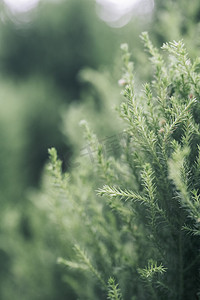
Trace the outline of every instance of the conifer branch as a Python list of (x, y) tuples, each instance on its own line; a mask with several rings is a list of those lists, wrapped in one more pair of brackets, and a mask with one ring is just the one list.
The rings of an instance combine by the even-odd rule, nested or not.
[(179, 42), (173, 41), (175, 42), (164, 43), (162, 49), (165, 50), (166, 50), (175, 57), (176, 57), (178, 61), (178, 65), (181, 67), (181, 71), (186, 74), (190, 81), (194, 86), (197, 93), (199, 93), (199, 89), (198, 85), (200, 78), (195, 72), (195, 64), (192, 64), (190, 59), (189, 58), (184, 44), (183, 41), (177, 41)]
[(151, 260), (148, 262), (148, 266), (143, 269), (139, 268), (138, 269), (138, 273), (140, 274), (141, 278), (148, 281), (152, 281), (155, 275), (157, 274), (161, 274), (161, 275), (165, 273), (167, 269), (162, 264), (162, 262), (159, 266), (156, 264), (158, 263)]
[[(111, 198), (118, 198), (122, 200), (128, 201), (129, 200), (133, 202), (139, 202), (140, 204), (144, 204), (146, 207), (150, 209), (150, 215), (153, 223), (152, 224), (155, 228), (155, 224), (156, 214), (158, 214), (171, 228), (171, 225), (164, 211), (158, 205), (153, 196), (154, 190), (153, 186), (151, 186), (152, 182), (149, 182), (149, 178), (147, 179), (146, 186), (146, 187), (148, 191), (148, 186), (150, 187), (150, 191), (147, 192), (150, 193), (150, 196), (142, 196), (130, 190), (122, 190), (121, 188), (114, 186), (113, 187), (106, 185), (101, 188), (97, 190), (97, 194), (101, 196), (107, 196)], [(121, 212), (123, 216), (127, 218), (130, 215), (124, 210), (120, 209), (120, 213)], [(115, 208), (119, 204), (114, 204), (116, 203), (111, 201), (110, 206)]]
[(171, 112), (171, 122), (165, 126), (165, 131), (163, 140), (163, 144), (166, 145), (166, 144), (174, 131), (180, 123), (181, 123), (187, 120), (188, 119), (189, 111), (189, 110), (192, 106), (192, 105), (196, 103), (196, 99), (194, 98), (193, 98), (189, 100), (187, 105), (180, 105), (180, 103), (173, 101), (174, 106)]
[(60, 256), (57, 260), (57, 263), (60, 264), (61, 264), (70, 268), (75, 269), (85, 270), (89, 268), (88, 267), (86, 264), (83, 264), (75, 262), (70, 261), (65, 259), (61, 257)]
[(152, 64), (155, 69), (155, 79), (153, 82), (153, 84), (156, 89), (158, 94), (158, 98), (161, 102), (163, 106), (163, 108), (166, 104), (166, 98), (168, 82), (167, 72), (166, 68), (165, 63), (162, 56), (159, 52), (157, 48), (153, 46), (152, 42), (150, 40), (149, 36), (147, 32), (143, 32), (140, 36), (148, 52), (150, 53), (151, 57)]
[(194, 236), (200, 236), (200, 228), (194, 228), (196, 227), (192, 228), (190, 226), (186, 225), (185, 225), (181, 228), (184, 230), (188, 233)]
[(108, 283), (108, 295), (107, 299), (110, 300), (123, 300), (121, 292), (119, 288), (119, 285), (114, 282), (116, 281), (112, 278), (109, 278)]
[(132, 192), (134, 191), (126, 190), (122, 190), (121, 188), (113, 186), (113, 187), (106, 185), (104, 185), (103, 188), (97, 190), (97, 194), (101, 196), (105, 195), (111, 197), (112, 198), (118, 197), (121, 199), (125, 199), (125, 201), (129, 200), (134, 201), (146, 202), (147, 200), (146, 198), (139, 195), (139, 194)]
[(69, 175), (66, 173), (67, 174), (62, 174), (62, 162), (58, 159), (57, 152), (55, 148), (50, 148), (48, 150), (50, 161), (49, 165), (48, 166), (48, 170), (54, 179), (54, 185), (59, 188), (66, 191), (69, 179)]
[(169, 173), (170, 177), (174, 182), (179, 192), (180, 200), (181, 205), (186, 209), (187, 209), (189, 216), (196, 220), (199, 220), (200, 214), (199, 196), (196, 190), (190, 191), (188, 187), (187, 176), (187, 174), (185, 168), (185, 159), (189, 154), (189, 148), (184, 147), (186, 148), (182, 149), (179, 145), (176, 150), (173, 154), (172, 158), (169, 162)]
[(100, 274), (92, 264), (90, 261), (90, 260), (85, 253), (80, 247), (77, 243), (76, 245), (75, 243), (74, 248), (77, 254), (80, 259), (88, 268), (91, 272), (98, 280), (101, 283), (102, 287), (102, 288), (107, 289), (107, 286), (105, 282)]
[(148, 266), (143, 269), (139, 268), (138, 267), (138, 272), (141, 278), (145, 281), (146, 281), (148, 287), (152, 295), (153, 299), (158, 299), (157, 296), (157, 294), (154, 287), (153, 288), (153, 283), (159, 284), (157, 283), (161, 281), (159, 281), (155, 278), (159, 275), (163, 275), (166, 271), (167, 269), (163, 267), (162, 262), (158, 267), (157, 263), (152, 260), (150, 260), (149, 259)]

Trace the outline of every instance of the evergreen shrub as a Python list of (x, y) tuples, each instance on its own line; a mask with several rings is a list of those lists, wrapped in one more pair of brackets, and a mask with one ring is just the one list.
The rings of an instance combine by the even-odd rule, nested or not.
[[(64, 279), (67, 285), (74, 289), (76, 299), (125, 299), (129, 300), (158, 299), (198, 299), (199, 291), (199, 261), (200, 209), (200, 118), (200, 92), (199, 59), (192, 61), (189, 57), (182, 41), (163, 44), (162, 53), (152, 45), (147, 33), (143, 33), (141, 37), (150, 55), (150, 59), (154, 69), (154, 74), (152, 82), (144, 84), (141, 92), (136, 91), (134, 84), (134, 70), (127, 44), (122, 44), (123, 76), (119, 82), (123, 87), (124, 100), (118, 109), (120, 115), (124, 121), (124, 131), (116, 135), (117, 142), (113, 145), (111, 138), (107, 143), (98, 140), (85, 121), (81, 122), (92, 157), (81, 156), (76, 160), (70, 174), (62, 172), (62, 165), (54, 148), (49, 149), (50, 162), (44, 176), (44, 183), (42, 199), (44, 209), (50, 208), (50, 216), (57, 227), (61, 242), (58, 263), (66, 267)], [(119, 150), (114, 156), (109, 149), (111, 145)]]

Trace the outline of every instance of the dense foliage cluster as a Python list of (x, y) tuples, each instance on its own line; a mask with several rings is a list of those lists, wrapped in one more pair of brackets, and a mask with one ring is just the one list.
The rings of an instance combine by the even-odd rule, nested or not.
[[(122, 44), (124, 69), (120, 84), (124, 86), (123, 93), (125, 99), (118, 110), (125, 123), (123, 132), (113, 147), (120, 147), (120, 153), (115, 155), (108, 150), (112, 142), (111, 137), (106, 145), (92, 133), (84, 120), (81, 124), (84, 128), (92, 157), (92, 164), (85, 158), (80, 158), (71, 174), (62, 173), (61, 162), (57, 158), (56, 150), (53, 148), (49, 150), (51, 162), (46, 180), (46, 198), (53, 208), (51, 212), (67, 246), (57, 261), (68, 268), (66, 280), (67, 284), (72, 286), (78, 299), (106, 299), (106, 294), (109, 299), (194, 299), (198, 297), (199, 287), (199, 237), (200, 231), (199, 172), (200, 152), (199, 108), (200, 78), (198, 73), (199, 59), (193, 61), (189, 58), (183, 42), (175, 42), (162, 45), (163, 55), (154, 47), (148, 37), (147, 33), (142, 33), (142, 39), (151, 56), (151, 61), (154, 68), (154, 77), (151, 83), (145, 83), (141, 93), (136, 92), (134, 87), (133, 64), (126, 44)], [(74, 256), (69, 248), (74, 247)]]

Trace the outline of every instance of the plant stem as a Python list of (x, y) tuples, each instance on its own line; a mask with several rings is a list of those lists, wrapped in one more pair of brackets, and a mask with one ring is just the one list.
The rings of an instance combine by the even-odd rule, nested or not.
[(182, 245), (183, 247), (182, 238), (182, 233), (180, 230), (179, 237), (179, 300), (182, 300), (183, 288), (183, 280), (184, 282), (183, 277), (183, 252)]

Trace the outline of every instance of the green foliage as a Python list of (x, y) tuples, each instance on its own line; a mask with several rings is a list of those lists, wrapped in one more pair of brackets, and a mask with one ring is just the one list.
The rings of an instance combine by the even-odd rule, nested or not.
[(115, 284), (115, 280), (113, 278), (109, 278), (108, 283), (108, 295), (107, 299), (112, 300), (122, 300), (122, 297), (121, 292), (118, 286), (118, 284)]
[[(108, 290), (107, 299), (126, 299), (194, 299), (199, 293), (199, 223), (200, 218), (199, 199), (200, 188), (199, 183), (199, 153), (200, 135), (198, 118), (199, 106), (199, 75), (196, 69), (197, 63), (190, 60), (182, 41), (164, 44), (162, 48), (168, 54), (163, 56), (152, 44), (146, 32), (141, 36), (150, 54), (155, 74), (151, 83), (144, 84), (142, 92), (136, 94), (134, 86), (133, 66), (127, 44), (122, 44), (123, 76), (120, 81), (124, 85), (123, 95), (125, 100), (118, 109), (127, 126), (120, 141), (121, 152), (116, 156), (109, 154), (103, 142), (98, 140), (85, 121), (81, 123), (93, 157), (92, 163), (86, 158), (79, 157), (79, 167), (71, 170), (70, 174), (63, 174), (60, 162), (55, 149), (49, 150), (51, 161), (48, 169), (50, 173), (46, 175), (49, 183), (44, 191), (52, 202), (52, 209), (58, 228), (64, 235), (65, 242), (69, 245), (75, 245), (64, 250), (63, 257), (57, 261), (68, 268), (68, 285), (72, 276), (75, 292), (80, 299), (106, 299), (106, 290)], [(75, 274), (88, 282), (89, 289), (83, 291), (81, 285), (76, 280)]]
[(138, 271), (142, 279), (143, 278), (144, 280), (151, 281), (152, 281), (154, 276), (158, 273), (159, 274), (164, 274), (162, 273), (166, 272), (166, 268), (163, 267), (161, 263), (158, 267), (156, 261), (155, 263), (151, 261), (149, 263), (148, 261), (148, 266), (143, 269), (138, 269)]
[[(199, 51), (199, 25), (200, 7), (199, 0), (194, 0), (190, 6), (187, 0), (165, 1), (155, 1), (155, 9), (151, 14), (141, 18), (134, 17), (128, 25), (122, 28), (110, 28), (96, 17), (94, 0), (70, 0), (66, 1), (42, 1), (33, 13), (13, 17), (1, 0), (0, 58), (2, 75), (0, 93), (1, 103), (0, 198), (0, 298), (4, 300), (67, 299), (123, 299), (127, 300), (146, 299), (197, 299), (199, 290), (199, 235), (200, 231), (199, 200), (200, 155), (199, 130), (199, 58), (195, 59)], [(119, 81), (125, 99), (122, 104), (117, 85), (120, 61), (116, 56), (118, 44), (127, 41), (133, 51), (129, 53), (127, 43), (122, 46), (123, 75)], [(58, 150), (50, 149), (51, 162), (46, 169), (41, 184), (41, 191), (30, 191), (30, 185), (39, 186), (40, 170), (47, 158), (47, 150), (53, 145)], [(153, 44), (146, 33), (141, 35), (146, 49), (150, 54), (151, 65), (139, 40), (140, 31), (150, 31)], [(89, 123), (82, 122), (87, 142), (83, 142), (83, 135), (78, 124), (84, 117)], [(157, 49), (164, 41), (182, 40), (163, 45), (163, 52)], [(117, 105), (121, 121), (112, 110)], [(69, 139), (75, 148), (69, 154)], [(60, 131), (61, 126), (67, 137), (65, 141)], [(63, 103), (71, 102), (79, 99), (66, 107)], [(114, 67), (110, 69), (115, 59)]]
[[(45, 227), (45, 217), (42, 211), (41, 214), (35, 206), (28, 200), (27, 191), (27, 187), (38, 185), (40, 180), (40, 170), (48, 156), (47, 149), (53, 145), (58, 149), (62, 148), (61, 144), (67, 142), (62, 137), (61, 132), (53, 125), (57, 122), (58, 126), (61, 122), (59, 110), (54, 103), (54, 92), (53, 87), (46, 82), (33, 78), (23, 83), (15, 83), (10, 80), (8, 81), (1, 77), (0, 99), (1, 107), (0, 117), (1, 129), (1, 139), (0, 162), (1, 173), (0, 178), (0, 203), (1, 207), (0, 216), (0, 258), (2, 269), (0, 276), (1, 285), (0, 290), (0, 299), (10, 299), (14, 297), (17, 299), (36, 299), (37, 295), (43, 295), (42, 298), (47, 299), (51, 293), (53, 300), (57, 297), (55, 292), (59, 286), (62, 295), (65, 295), (65, 287), (61, 280), (61, 272), (55, 262), (58, 255), (54, 256), (49, 252), (45, 259), (45, 252), (44, 241), (52, 245), (50, 248), (55, 247), (51, 243), (51, 233), (53, 230)], [(38, 269), (40, 269), (41, 281), (38, 283)]]

